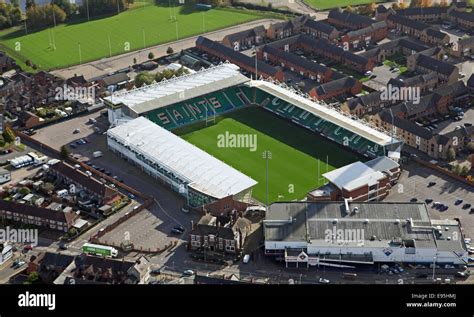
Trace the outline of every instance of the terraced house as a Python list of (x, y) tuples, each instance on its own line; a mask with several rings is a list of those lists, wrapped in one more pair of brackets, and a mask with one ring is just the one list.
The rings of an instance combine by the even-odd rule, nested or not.
[(351, 31), (342, 36), (342, 42), (349, 43), (351, 48), (356, 48), (365, 46), (371, 43), (374, 43), (382, 40), (387, 37), (388, 31), (388, 27), (386, 21), (380, 21), (374, 23), (367, 27), (357, 30)]
[(318, 82), (324, 83), (332, 79), (333, 72), (331, 69), (310, 60), (288, 52), (267, 45), (261, 48), (260, 48), (257, 54), (259, 59), (277, 64), (284, 68), (285, 68)]
[(376, 21), (366, 16), (362, 15), (341, 10), (342, 9), (334, 9), (329, 12), (328, 17), (328, 23), (335, 26), (340, 29), (345, 28), (352, 30), (356, 30), (367, 27), (374, 23)]
[(266, 30), (264, 26), (259, 26), (257, 27), (227, 35), (223, 38), (222, 43), (227, 46), (237, 51), (243, 50), (243, 49), (252, 47), (254, 45), (258, 45), (262, 44), (266, 37)]

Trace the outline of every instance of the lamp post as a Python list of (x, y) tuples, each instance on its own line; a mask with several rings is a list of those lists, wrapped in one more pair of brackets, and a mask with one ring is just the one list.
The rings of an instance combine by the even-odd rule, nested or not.
[(271, 151), (266, 150), (261, 154), (263, 154), (262, 156), (266, 161), (266, 205), (268, 208), (268, 183), (269, 185), (268, 178), (268, 161), (272, 158), (272, 154)]

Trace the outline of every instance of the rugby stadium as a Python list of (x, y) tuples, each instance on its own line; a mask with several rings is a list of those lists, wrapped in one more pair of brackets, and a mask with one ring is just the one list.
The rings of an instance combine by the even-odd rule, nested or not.
[[(402, 142), (389, 134), (365, 122), (346, 115), (336, 109), (317, 102), (283, 84), (266, 80), (253, 80), (241, 74), (238, 66), (226, 62), (197, 72), (132, 89), (116, 92), (105, 99), (112, 128), (107, 133), (109, 149), (182, 194), (192, 208), (231, 195), (241, 200), (276, 201), (281, 199), (296, 200), (304, 198), (307, 192), (326, 182), (321, 174), (353, 162), (399, 152)], [(236, 136), (234, 140), (247, 141), (255, 137), (254, 148), (248, 144), (229, 143), (224, 146), (217, 143), (220, 136)]]

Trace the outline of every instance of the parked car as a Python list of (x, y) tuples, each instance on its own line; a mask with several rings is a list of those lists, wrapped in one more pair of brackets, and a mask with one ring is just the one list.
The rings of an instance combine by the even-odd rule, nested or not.
[(328, 284), (331, 282), (327, 279), (321, 278), (319, 278), (319, 283), (324, 284)]
[(19, 262), (14, 263), (13, 268), (15, 269), (19, 268), (24, 265), (26, 264), (26, 262), (22, 260), (17, 261)]
[(173, 228), (182, 232), (186, 231), (185, 230), (185, 228), (181, 225), (177, 225), (179, 226), (176, 226)]
[(77, 134), (81, 132), (80, 129), (77, 128), (73, 130), (73, 134)]
[(469, 213), (472, 214), (474, 214), (474, 208), (471, 208)]
[(171, 233), (176, 234), (182, 234), (183, 232), (179, 230), (178, 230), (175, 228), (174, 227), (171, 231)]
[(195, 272), (192, 270), (188, 270), (190, 269), (183, 271), (183, 275), (190, 276), (195, 275)]
[(456, 205), (456, 206), (461, 204), (463, 201), (462, 199), (457, 199), (454, 204)]
[(426, 200), (425, 198), (425, 203), (427, 204), (431, 204), (429, 203), (433, 202), (433, 199), (429, 198), (427, 198)]
[(463, 205), (462, 208), (465, 209), (469, 209), (471, 206), (471, 204), (469, 203), (467, 203)]
[(59, 249), (63, 250), (67, 250), (68, 248), (68, 244), (64, 243), (60, 243), (59, 245)]
[(415, 197), (414, 197), (410, 199), (410, 202), (416, 202), (419, 200)]
[(155, 268), (151, 270), (150, 273), (152, 275), (157, 275), (161, 274), (161, 269), (159, 268)]

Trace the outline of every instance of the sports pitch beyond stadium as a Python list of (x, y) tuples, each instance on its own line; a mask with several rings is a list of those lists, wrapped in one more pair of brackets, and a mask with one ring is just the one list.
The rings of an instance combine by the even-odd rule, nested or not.
[[(206, 11), (198, 11), (189, 6), (176, 6), (171, 11), (169, 7), (147, 4), (146, 6), (128, 10), (117, 15), (89, 21), (57, 24), (58, 26), (41, 30), (29, 29), (27, 36), (22, 26), (11, 28), (0, 32), (0, 47), (24, 62), (27, 58), (41, 69), (53, 69), (74, 65), (139, 49), (176, 40), (178, 35), (179, 39), (259, 19), (264, 17), (256, 13), (223, 9), (214, 9)], [(175, 16), (177, 20), (170, 20), (170, 15)], [(131, 58), (130, 64), (134, 63)]]
[[(266, 163), (263, 155), (263, 151), (270, 151), (272, 155), (269, 161), (269, 201), (303, 199), (307, 192), (326, 183), (321, 175), (326, 172), (364, 158), (352, 153), (314, 133), (306, 130), (263, 109), (252, 107), (233, 112), (221, 117), (216, 117), (215, 123), (211, 122), (207, 126), (202, 122), (173, 131), (184, 139), (259, 182), (253, 189), (253, 197), (262, 202), (266, 200)], [(256, 135), (257, 140), (255, 152), (248, 147), (218, 146), (218, 140), (227, 134), (232, 135)]]

